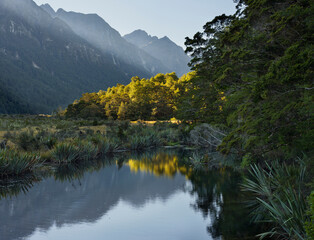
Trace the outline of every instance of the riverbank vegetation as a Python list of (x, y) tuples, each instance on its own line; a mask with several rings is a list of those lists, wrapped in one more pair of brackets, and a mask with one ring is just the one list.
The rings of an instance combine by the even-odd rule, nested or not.
[(58, 167), (62, 165), (79, 164), (111, 154), (124, 152), (139, 151), (143, 151), (160, 147), (173, 148), (188, 148), (195, 149), (202, 146), (197, 139), (197, 135), (200, 135), (200, 130), (191, 130), (191, 126), (187, 125), (169, 122), (147, 122), (111, 121), (99, 119), (86, 120), (82, 119), (66, 119), (58, 117), (38, 116), (8, 116), (0, 116), (0, 161), (1, 177), (6, 178), (30, 174), (38, 170), (47, 167)]
[[(286, 0), (282, 1), (239, 0), (236, 13), (231, 16), (222, 15), (205, 24), (203, 32), (196, 33), (194, 37), (186, 39), (187, 52), (193, 57), (190, 64), (193, 71), (179, 78), (173, 73), (157, 75), (149, 79), (133, 77), (129, 85), (119, 85), (94, 93), (87, 93), (70, 105), (57, 117), (49, 118), (45, 117), (27, 118), (1, 117), (0, 136), (3, 141), (1, 145), (0, 164), (8, 172), (0, 176), (9, 176), (17, 173), (10, 169), (21, 166), (21, 173), (28, 172), (44, 162), (53, 166), (65, 166), (87, 161), (108, 154), (128, 151), (149, 149), (164, 146), (171, 147), (178, 146), (211, 148), (231, 157), (216, 157), (210, 154), (195, 154), (189, 157), (190, 163), (198, 169), (203, 168), (231, 165), (235, 168), (250, 172), (250, 176), (244, 179), (242, 189), (253, 194), (254, 198), (252, 202), (254, 220), (262, 222), (265, 230), (261, 237), (278, 237), (284, 239), (313, 239), (313, 175), (313, 142), (314, 136), (313, 125), (313, 55), (313, 21), (314, 3), (309, 0)], [(141, 122), (129, 123), (138, 119), (157, 122), (151, 125)], [(172, 118), (178, 119), (176, 123), (160, 122)], [(31, 165), (25, 165), (25, 159), (30, 159)]]

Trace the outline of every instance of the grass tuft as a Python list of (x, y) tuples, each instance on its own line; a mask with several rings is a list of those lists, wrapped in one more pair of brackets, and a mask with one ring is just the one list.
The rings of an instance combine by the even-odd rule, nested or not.
[(250, 173), (252, 178), (247, 178), (242, 186), (242, 189), (253, 194), (254, 198), (249, 205), (254, 209), (253, 213), (255, 222), (268, 222), (273, 226), (271, 230), (257, 235), (261, 238), (276, 236), (287, 239), (296, 239), (301, 240), (305, 239), (305, 234), (304, 223), (306, 219), (306, 202), (302, 193), (302, 185), (304, 181), (305, 171), (305, 166), (292, 166), (280, 165), (279, 162), (275, 162), (273, 166), (267, 165), (266, 170), (254, 164), (251, 167)]
[(24, 153), (19, 153), (15, 151), (11, 150), (0, 150), (0, 175), (2, 178), (5, 177), (13, 177), (31, 173), (35, 170), (41, 166), (40, 157), (32, 154)]

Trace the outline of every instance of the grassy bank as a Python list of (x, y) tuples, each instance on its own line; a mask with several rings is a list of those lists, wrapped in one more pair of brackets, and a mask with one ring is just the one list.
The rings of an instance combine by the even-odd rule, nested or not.
[(105, 155), (130, 151), (142, 151), (154, 148), (163, 147), (172, 148), (181, 147), (196, 148), (206, 146), (195, 136), (202, 135), (190, 125), (179, 124), (171, 122), (147, 122), (139, 121), (135, 122), (125, 121), (108, 121), (97, 119), (86, 120), (80, 119), (68, 119), (46, 116), (25, 116), (21, 115), (15, 116), (4, 115), (0, 117), (0, 178), (7, 178), (21, 176), (45, 169), (49, 167), (53, 168), (57, 166), (82, 163), (94, 159), (100, 158)]
[[(308, 197), (313, 187), (313, 159), (306, 155), (301, 159), (272, 159), (256, 160), (252, 158), (246, 161), (245, 157), (239, 158), (237, 154), (225, 156), (215, 151), (216, 147), (221, 143), (225, 131), (206, 124), (202, 124), (194, 126), (190, 124), (167, 122), (146, 122), (112, 121), (96, 119), (85, 120), (79, 119), (67, 119), (43, 116), (0, 116), (0, 181), (15, 180), (21, 178), (32, 179), (44, 174), (51, 173), (58, 179), (69, 179), (78, 177), (92, 167), (104, 165), (108, 156), (116, 156), (116, 163), (122, 162), (126, 153), (131, 152), (153, 152), (153, 149), (162, 147), (169, 148), (180, 148), (199, 149), (185, 158), (185, 164), (192, 167), (198, 171), (214, 168), (221, 168), (230, 167), (244, 172), (242, 189), (253, 197), (249, 204), (252, 209), (252, 219), (262, 223), (266, 230), (259, 236), (276, 237), (284, 239), (304, 239), (313, 237), (313, 206), (313, 197)], [(203, 153), (202, 149), (207, 149)]]

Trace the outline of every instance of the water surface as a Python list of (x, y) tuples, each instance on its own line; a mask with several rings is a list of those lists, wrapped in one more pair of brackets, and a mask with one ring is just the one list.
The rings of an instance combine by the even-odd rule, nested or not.
[(60, 169), (57, 174), (44, 179), (28, 189), (18, 193), (14, 192), (13, 196), (4, 195), (0, 201), (0, 239), (8, 240), (23, 239), (35, 240), (54, 239), (63, 240), (67, 239), (88, 240), (106, 239), (115, 240), (127, 239), (132, 240), (156, 240), (162, 239), (177, 240), (244, 239), (252, 239), (248, 231), (249, 225), (246, 212), (238, 190), (239, 175), (226, 169), (196, 172), (180, 162), (184, 156), (177, 153), (159, 152), (151, 155), (135, 156), (124, 156), (118, 160), (114, 159), (110, 165), (106, 159), (100, 166), (81, 169)]

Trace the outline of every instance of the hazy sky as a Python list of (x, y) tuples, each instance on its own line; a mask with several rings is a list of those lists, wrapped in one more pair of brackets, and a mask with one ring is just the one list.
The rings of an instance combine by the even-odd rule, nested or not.
[(235, 12), (235, 5), (232, 0), (33, 0), (39, 5), (48, 3), (56, 10), (62, 8), (67, 11), (72, 11), (84, 13), (96, 13), (99, 15), (122, 35), (124, 35), (138, 29), (143, 29), (151, 35), (160, 37), (167, 36), (176, 43), (184, 47), (185, 37), (193, 37), (197, 31), (201, 31), (204, 24), (222, 13), (231, 14)]

